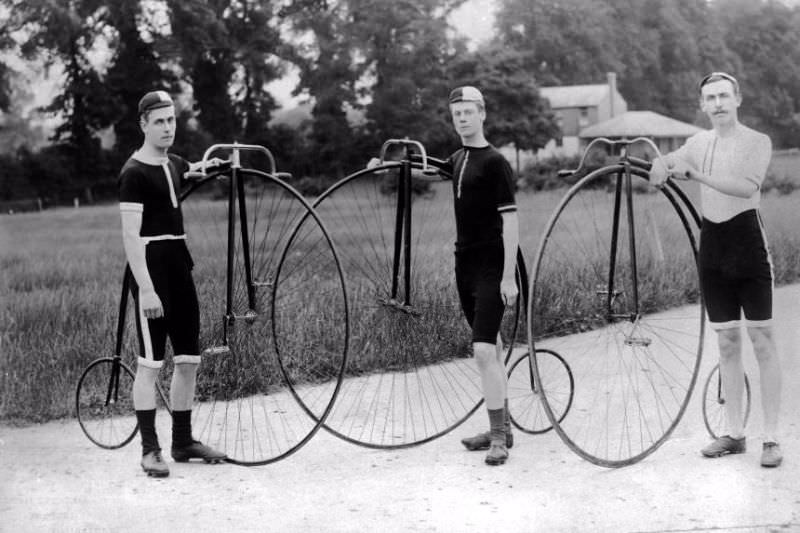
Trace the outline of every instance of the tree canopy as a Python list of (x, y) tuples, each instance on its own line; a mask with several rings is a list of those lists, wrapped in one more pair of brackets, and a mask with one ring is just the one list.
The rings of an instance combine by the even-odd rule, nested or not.
[[(59, 161), (58, 165), (36, 163), (36, 172), (53, 173), (52, 179), (6, 177), (0, 193), (6, 199), (34, 194), (41, 196), (113, 181), (119, 165), (142, 140), (136, 119), (136, 102), (146, 90), (165, 89), (175, 95), (180, 107), (178, 149), (188, 157), (198, 157), (209, 143), (237, 141), (268, 144), (284, 170), (310, 179), (339, 177), (363, 164), (389, 136), (422, 140), (433, 154), (446, 154), (458, 144), (449, 121), (446, 97), (453, 85), (478, 85), (487, 97), (487, 135), (494, 144), (534, 150), (560, 134), (546, 101), (538, 96), (541, 85), (603, 83), (607, 72), (616, 72), (620, 91), (631, 109), (646, 109), (703, 125), (704, 118), (698, 111), (697, 80), (711, 70), (728, 70), (740, 79), (745, 102), (740, 113), (742, 121), (769, 134), (777, 148), (800, 144), (800, 10), (773, 0), (496, 0), (495, 30), (491, 38), (474, 48), (448, 24), (451, 13), (469, 0), (139, 0), (106, 2), (99, 0), (0, 0), (0, 14), (9, 14), (0, 32), (0, 156), (8, 167), (33, 166), (37, 157)], [(4, 58), (13, 55), (62, 73), (56, 96), (39, 111), (57, 122), (45, 151), (27, 144), (34, 133), (16, 102), (32, 90), (17, 82), (19, 74)], [(293, 127), (272, 122), (278, 105), (269, 85), (292, 70), (300, 77), (294, 93), (307, 101), (311, 115)]]

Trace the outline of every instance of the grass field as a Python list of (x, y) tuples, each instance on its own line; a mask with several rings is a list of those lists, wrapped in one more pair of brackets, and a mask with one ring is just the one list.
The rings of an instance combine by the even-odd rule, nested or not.
[[(41, 421), (71, 415), (75, 383), (82, 369), (97, 356), (112, 355), (124, 259), (120, 235), (118, 209), (116, 205), (75, 209), (63, 209), (0, 217), (0, 398), (0, 420), (7, 422)], [(762, 210), (774, 259), (778, 285), (800, 280), (800, 236), (796, 230), (800, 222), (796, 193), (784, 196), (770, 194), (763, 199)], [(551, 191), (544, 193), (519, 195), (521, 240), (529, 263), (539, 242), (541, 231), (563, 191)], [(452, 262), (451, 249), (445, 249), (440, 255), (447, 258), (438, 269), (446, 273)]]

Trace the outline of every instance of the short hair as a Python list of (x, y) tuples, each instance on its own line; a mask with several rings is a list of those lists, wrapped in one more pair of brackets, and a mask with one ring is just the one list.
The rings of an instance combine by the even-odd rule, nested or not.
[(699, 86), (700, 92), (704, 86), (712, 82), (725, 80), (731, 82), (732, 86), (733, 84), (735, 94), (740, 95), (740, 89), (739, 84), (735, 77), (729, 74), (719, 71), (715, 71), (717, 72), (712, 72), (701, 79)]

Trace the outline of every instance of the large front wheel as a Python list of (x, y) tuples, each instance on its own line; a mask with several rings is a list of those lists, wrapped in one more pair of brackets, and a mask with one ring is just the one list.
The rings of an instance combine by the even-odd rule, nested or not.
[[(644, 173), (618, 164), (595, 171), (575, 184), (560, 202), (545, 229), (532, 270), (528, 322), (529, 350), (552, 349), (562, 355), (574, 374), (576, 385), (571, 414), (559, 422), (554, 398), (544, 388), (542, 398), (547, 413), (561, 439), (580, 456), (601, 466), (616, 467), (634, 463), (652, 453), (669, 437), (683, 415), (696, 382), (703, 344), (704, 320), (696, 263), (695, 214), (680, 191), (671, 184), (660, 190), (650, 186)], [(534, 363), (534, 374), (543, 381), (543, 369)]]
[(201, 348), (206, 350), (198, 372), (197, 399), (192, 418), (196, 438), (226, 453), (230, 461), (249, 466), (274, 462), (296, 451), (314, 435), (332, 407), (343, 375), (348, 345), (349, 320), (344, 277), (333, 244), (321, 220), (296, 190), (274, 176), (251, 170), (237, 170), (242, 190), (237, 194), (233, 236), (234, 255), (230, 269), (227, 263), (228, 223), (228, 190), (232, 176), (211, 177), (195, 184), (182, 198), (187, 237), (195, 265), (193, 273), (200, 303)]
[[(336, 183), (317, 199), (314, 206), (330, 231), (347, 275), (352, 323), (351, 357), (339, 397), (325, 424), (326, 429), (349, 442), (373, 448), (400, 448), (427, 442), (451, 431), (469, 417), (479, 406), (483, 396), (477, 367), (471, 357), (471, 332), (462, 312), (455, 283), (453, 245), (455, 230), (451, 182), (413, 179), (410, 196), (403, 196), (402, 164), (392, 163), (381, 167), (360, 171)], [(516, 321), (520, 319), (519, 308), (506, 311), (501, 334), (509, 351), (514, 343)]]

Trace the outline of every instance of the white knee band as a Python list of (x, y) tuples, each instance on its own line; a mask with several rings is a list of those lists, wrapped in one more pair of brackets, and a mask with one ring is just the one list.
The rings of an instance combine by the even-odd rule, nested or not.
[(201, 361), (201, 356), (197, 355), (175, 355), (173, 359), (174, 364), (190, 364), (199, 365)]

